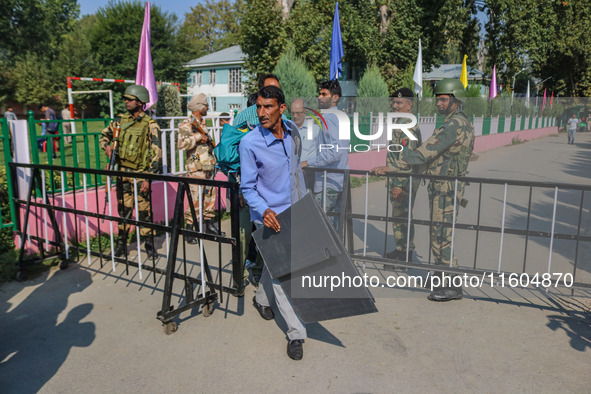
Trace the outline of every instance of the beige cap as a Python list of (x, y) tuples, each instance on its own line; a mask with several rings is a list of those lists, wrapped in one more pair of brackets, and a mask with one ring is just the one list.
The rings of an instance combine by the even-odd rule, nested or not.
[(187, 106), (188, 110), (192, 112), (199, 111), (205, 106), (208, 105), (207, 98), (206, 94), (201, 93), (200, 94), (193, 96), (193, 97), (189, 102)]

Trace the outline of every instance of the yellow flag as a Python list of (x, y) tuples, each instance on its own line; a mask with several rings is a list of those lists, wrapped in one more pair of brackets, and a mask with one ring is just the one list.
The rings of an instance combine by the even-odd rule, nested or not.
[(465, 55), (464, 56), (462, 64), (462, 69), (460, 77), (460, 80), (465, 88), (467, 88), (468, 84), (468, 79), (467, 66), (466, 61), (468, 57), (469, 56)]

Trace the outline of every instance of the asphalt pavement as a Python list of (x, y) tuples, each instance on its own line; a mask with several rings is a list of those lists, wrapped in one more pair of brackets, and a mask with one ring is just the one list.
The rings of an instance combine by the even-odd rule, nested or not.
[[(494, 287), (466, 288), (464, 300), (436, 304), (425, 299), (429, 291), (421, 288), (399, 289), (377, 287), (373, 290), (378, 313), (310, 324), (302, 361), (293, 361), (286, 356), (285, 324), (279, 319), (265, 322), (252, 307), (253, 285), (247, 287), (243, 298), (225, 295), (210, 317), (203, 317), (199, 310), (185, 312), (177, 318), (178, 332), (167, 336), (155, 314), (161, 309), (164, 278), (131, 267), (128, 276), (120, 264), (113, 273), (111, 262), (90, 258), (61, 271), (56, 268), (33, 280), (3, 284), (0, 288), (0, 305), (4, 314), (0, 320), (0, 391), (4, 393), (110, 392), (151, 393), (183, 392), (410, 392), (589, 392), (591, 385), (591, 295), (590, 291), (559, 289), (544, 290)], [(470, 165), (469, 176), (591, 185), (591, 133), (578, 133), (576, 145), (566, 145), (566, 133), (482, 153)], [(198, 275), (198, 248), (188, 250), (190, 275)], [(405, 275), (402, 271), (385, 272), (378, 266), (366, 265), (365, 273), (378, 276)], [(228, 253), (223, 250), (222, 282), (229, 284)], [(426, 258), (425, 239), (417, 234), (417, 259)], [(481, 248), (484, 256), (498, 252), (498, 243), (491, 242)], [(175, 305), (183, 302), (182, 284), (175, 287), (173, 301)], [(532, 262), (539, 257), (546, 265), (548, 257), (541, 251), (532, 250)], [(206, 247), (209, 260), (217, 262), (217, 247)], [(588, 245), (581, 248), (581, 264), (589, 263)], [(554, 252), (568, 261), (569, 246)], [(571, 213), (561, 218), (562, 225), (568, 228), (573, 217)], [(471, 210), (460, 212), (460, 221), (469, 218)], [(424, 210), (424, 201), (417, 200), (416, 210)], [(158, 265), (166, 264), (161, 247)], [(221, 272), (214, 269), (216, 280)], [(358, 244), (362, 235), (356, 231)], [(371, 186), (383, 190), (379, 183)]]

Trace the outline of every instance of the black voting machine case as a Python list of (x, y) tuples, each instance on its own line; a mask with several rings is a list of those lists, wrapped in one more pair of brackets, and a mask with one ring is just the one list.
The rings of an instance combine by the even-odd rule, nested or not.
[[(278, 280), (300, 318), (303, 322), (307, 323), (377, 312), (373, 297), (366, 286), (357, 286), (361, 278), (354, 280), (359, 274), (338, 235), (313, 197), (309, 193), (277, 217), (282, 230), (278, 233), (267, 227), (261, 227), (252, 234), (272, 278)], [(330, 287), (338, 281), (340, 285)]]

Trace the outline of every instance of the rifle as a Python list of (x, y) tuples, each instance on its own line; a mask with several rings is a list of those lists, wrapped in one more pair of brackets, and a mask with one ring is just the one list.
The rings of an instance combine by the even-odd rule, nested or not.
[[(107, 170), (112, 171), (115, 169), (116, 162), (118, 157), (119, 144), (120, 124), (114, 128), (112, 141), (113, 143), (113, 148), (109, 163), (107, 166)], [(109, 203), (109, 194), (107, 189), (105, 189), (105, 202), (103, 212), (103, 222), (104, 220), (104, 216), (106, 212), (106, 208)]]

